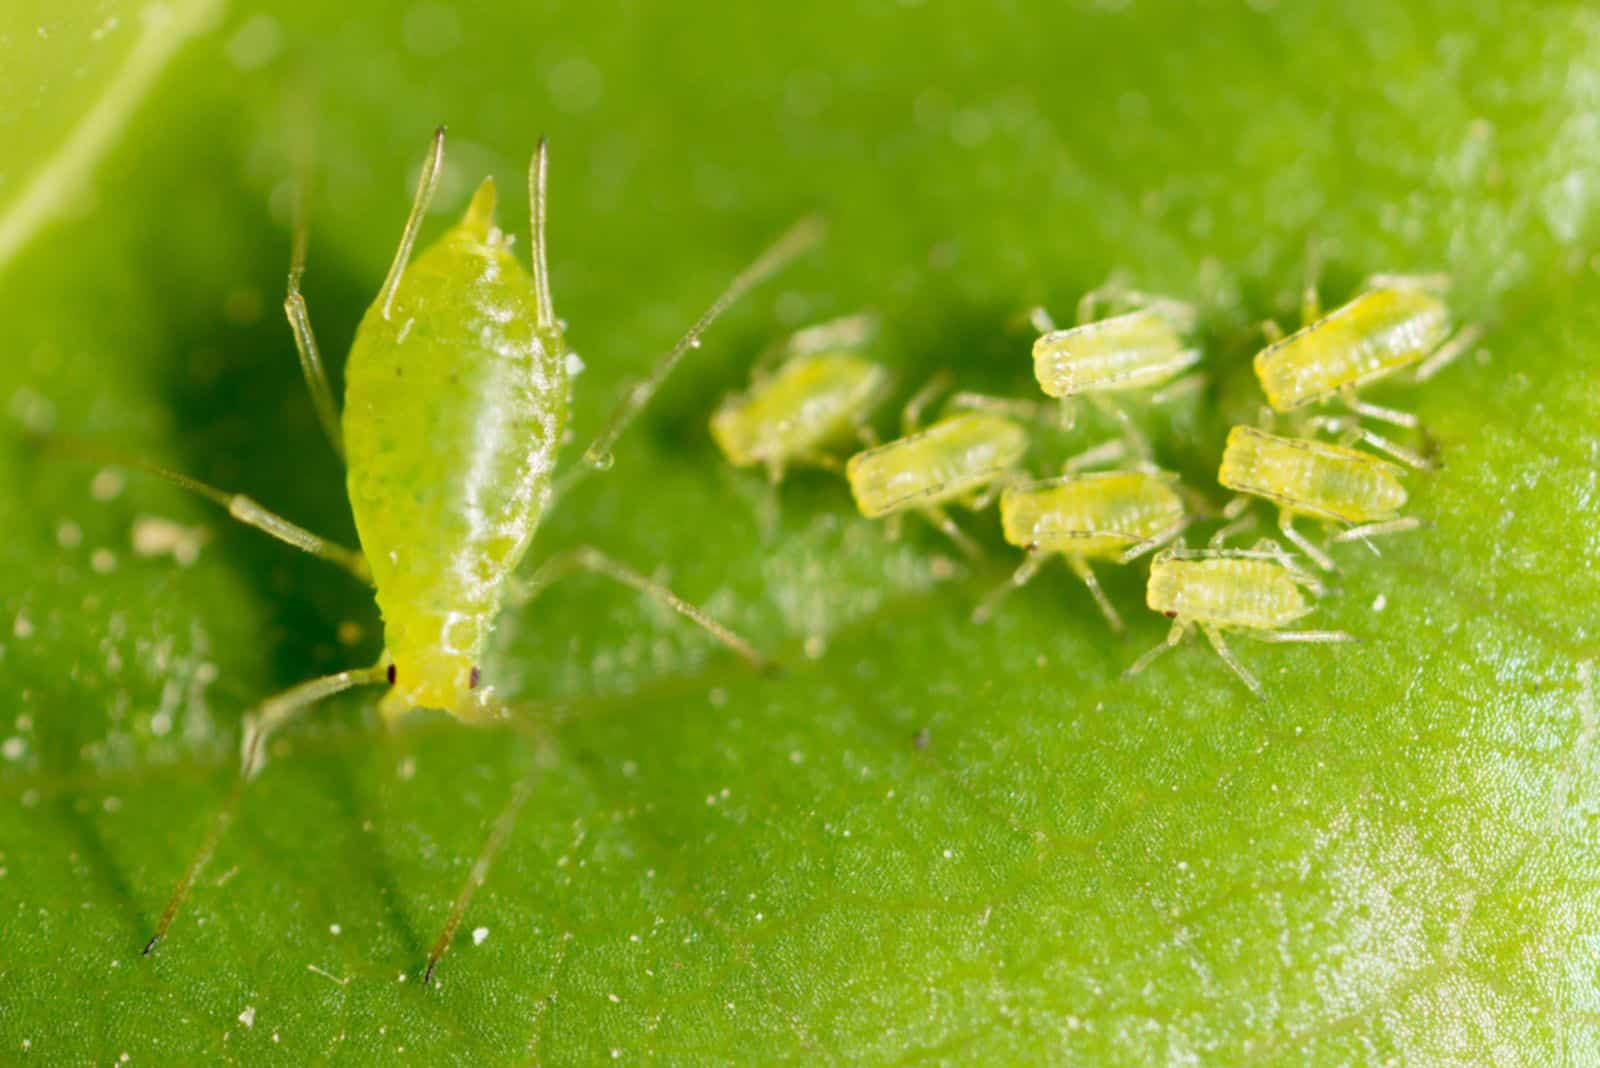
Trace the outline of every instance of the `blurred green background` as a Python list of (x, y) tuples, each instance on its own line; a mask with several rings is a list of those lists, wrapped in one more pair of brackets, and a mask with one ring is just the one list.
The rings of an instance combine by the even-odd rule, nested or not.
[[(1590, 5), (1472, 2), (947, 4), (828, 0), (813, 5), (168, 3), (17, 3), (0, 13), (0, 405), (0, 991), (0, 1061), (566, 1063), (1599, 1063), (1600, 799), (1591, 662), (1600, 649), (1600, 376), (1597, 365), (1600, 19)], [(1164, 461), (1210, 493), (1222, 434), (1260, 404), (1248, 367), (1263, 316), (1293, 320), (1309, 242), (1325, 247), (1324, 296), (1340, 301), (1371, 271), (1449, 271), (1458, 313), (1487, 327), (1484, 348), (1427, 386), (1374, 394), (1422, 414), (1446, 466), (1411, 483), (1425, 532), (1339, 553), (1338, 590), (1313, 620), (1365, 639), (1336, 650), (1237, 644), (1270, 693), (1256, 704), (1206, 649), (1186, 647), (1134, 682), (1117, 673), (1166, 627), (1140, 608), (1142, 567), (1104, 576), (1133, 633), (1115, 640), (1069, 574), (1054, 569), (977, 628), (969, 606), (1016, 563), (989, 514), (968, 522), (990, 557), (969, 569), (927, 529), (888, 544), (832, 476), (799, 474), (777, 491), (721, 463), (704, 428), (712, 406), (781, 330), (870, 306), (904, 395), (942, 368), (966, 387), (1032, 395), (1021, 309), (1041, 301), (1061, 311), (1113, 271), (1200, 305), (1211, 383), (1202, 397), (1149, 424)], [(729, 314), (597, 477), (546, 522), (535, 554), (589, 540), (664, 578), (785, 660), (781, 678), (763, 678), (629, 592), (580, 578), (503, 621), (486, 674), (523, 709), (526, 732), (471, 731), (432, 716), (387, 733), (359, 694), (288, 731), (162, 949), (139, 957), (168, 891), (233, 781), (239, 717), (271, 691), (373, 657), (382, 639), (366, 592), (169, 487), (28, 447), (22, 426), (50, 427), (119, 444), (256, 498), (315, 530), (353, 540), (337, 460), (320, 437), (281, 313), (295, 144), (313, 142), (310, 312), (335, 368), (387, 267), (430, 130), (450, 124), (447, 172), (424, 240), (439, 232), (486, 172), (514, 191), (538, 135), (552, 141), (550, 244), (555, 302), (588, 369), (576, 384), (578, 439), (763, 243), (807, 210), (828, 215), (829, 244)], [(513, 782), (531, 773), (534, 793), (432, 989), (417, 982), (427, 948)], [(199, 555), (136, 551), (152, 519), (172, 523)], [(1035, 469), (1106, 431), (1091, 421), (1070, 439), (1041, 434)], [(527, 207), (506, 194), (502, 222), (522, 234)]]

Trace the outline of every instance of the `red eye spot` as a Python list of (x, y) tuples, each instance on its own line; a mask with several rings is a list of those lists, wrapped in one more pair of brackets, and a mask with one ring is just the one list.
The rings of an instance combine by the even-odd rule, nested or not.
[(1163, 613), (1167, 618), (1176, 618), (1178, 614), (1176, 611), (1167, 611)]
[(387, 669), (387, 680), (390, 685), (392, 685), (396, 682), (397, 676), (397, 670), (395, 665), (391, 664)]
[(475, 666), (471, 670), (469, 678), (469, 689), (475, 689), (479, 686), (481, 679), (481, 672), (479, 668)]

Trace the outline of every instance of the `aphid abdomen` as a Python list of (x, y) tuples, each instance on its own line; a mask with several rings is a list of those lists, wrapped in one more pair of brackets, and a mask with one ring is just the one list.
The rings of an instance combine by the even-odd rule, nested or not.
[(1184, 559), (1163, 554), (1154, 560), (1146, 593), (1149, 608), (1184, 621), (1256, 629), (1276, 629), (1306, 615), (1313, 609), (1288, 570), (1272, 561), (1230, 558)]
[(568, 379), (560, 334), (536, 329), (537, 298), (532, 277), (516, 260), (492, 222), (493, 190), (486, 182), (462, 221), (405, 269), (386, 316), (381, 301), (367, 311), (350, 353), (343, 427), (348, 457), (348, 490), (363, 549), (371, 566), (397, 680), (383, 708), (394, 715), (410, 707), (440, 708), (470, 718), (473, 672), (502, 598), (504, 583), (526, 552), (550, 493), (555, 461), (568, 407)]
[(1056, 398), (1092, 391), (1129, 391), (1159, 386), (1199, 360), (1199, 350), (1186, 347), (1171, 321), (1158, 311), (1147, 309), (1044, 334), (1034, 342), (1032, 353), (1036, 378), (1043, 392)]
[(782, 462), (813, 455), (849, 439), (860, 419), (883, 392), (887, 383), (887, 372), (871, 361), (844, 354), (819, 354), (792, 358), (771, 378), (742, 395), (729, 398), (715, 413), (710, 424), (714, 440), (732, 463), (739, 466), (771, 462)]
[(846, 465), (846, 476), (861, 514), (871, 519), (909, 508), (928, 507), (965, 495), (973, 489), (987, 484), (1015, 466), (1026, 450), (1027, 438), (1022, 428), (1008, 420), (987, 412), (972, 412), (944, 420), (923, 431), (853, 455)]
[(1291, 410), (1421, 361), (1443, 343), (1450, 332), (1449, 313), (1443, 301), (1420, 288), (1382, 288), (1365, 292), (1321, 319), (1260, 351), (1254, 359), (1254, 369), (1271, 406), (1278, 411)]
[(1074, 477), (1007, 490), (1001, 497), (1002, 526), (1008, 543), (1021, 547), (1085, 558), (1114, 558), (1135, 544), (1167, 532), (1184, 519), (1183, 503), (1165, 478), (1140, 472), (1116, 472)]
[(1350, 523), (1383, 521), (1394, 518), (1407, 501), (1406, 490), (1390, 464), (1357, 450), (1310, 439), (1284, 438), (1241, 425), (1230, 430), (1218, 477), (1220, 484), (1235, 491), (1266, 498), (1293, 512)]

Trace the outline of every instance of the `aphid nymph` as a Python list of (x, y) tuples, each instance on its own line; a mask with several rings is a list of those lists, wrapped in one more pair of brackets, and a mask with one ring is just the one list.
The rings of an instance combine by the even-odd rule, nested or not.
[(1059, 555), (1087, 587), (1113, 630), (1122, 631), (1122, 620), (1100, 586), (1090, 562), (1096, 560), (1125, 564), (1179, 536), (1188, 520), (1175, 475), (1143, 470), (1072, 474), (1056, 479), (1005, 488), (999, 502), (1005, 541), (1026, 550), (1027, 557), (1008, 582), (999, 587), (974, 610), (974, 621), (987, 619), (1000, 596), (1027, 583), (1052, 556)]
[(838, 471), (842, 465), (835, 450), (853, 440), (871, 440), (866, 421), (889, 388), (889, 372), (861, 354), (874, 333), (874, 322), (869, 316), (859, 315), (807, 328), (793, 335), (777, 352), (783, 360), (774, 372), (759, 366), (753, 374), (751, 386), (743, 393), (728, 395), (711, 418), (711, 433), (722, 453), (736, 466), (764, 465), (771, 481), (777, 483), (790, 466), (814, 466)]
[(1229, 432), (1218, 476), (1221, 485), (1240, 493), (1263, 498), (1279, 506), (1279, 526), (1284, 536), (1326, 571), (1334, 568), (1331, 558), (1292, 525), (1299, 515), (1347, 526), (1334, 540), (1347, 541), (1413, 529), (1421, 525), (1418, 519), (1398, 516), (1408, 499), (1398, 468), (1365, 452), (1313, 439), (1283, 437), (1246, 426), (1236, 426)]
[(1123, 673), (1129, 677), (1142, 671), (1159, 655), (1181, 643), (1197, 627), (1225, 663), (1257, 697), (1265, 697), (1261, 685), (1230, 651), (1223, 636), (1228, 630), (1265, 642), (1334, 643), (1356, 640), (1343, 631), (1291, 631), (1283, 629), (1314, 611), (1315, 605), (1306, 593), (1320, 594), (1323, 588), (1274, 543), (1264, 540), (1251, 550), (1210, 549), (1195, 551), (1171, 548), (1158, 554), (1152, 562), (1146, 597), (1148, 607), (1174, 620), (1166, 640), (1139, 658)]
[[(249, 501), (138, 460), (131, 463), (210, 497), (246, 524), (346, 568), (373, 585), (384, 624), (385, 652), (377, 664), (307, 681), (266, 700), (244, 724), (240, 787), (262, 768), (267, 740), (278, 727), (318, 701), (358, 685), (389, 684), (380, 710), (390, 721), (413, 708), (439, 709), (466, 723), (504, 718), (478, 664), (501, 606), (514, 599), (527, 600), (567, 573), (595, 571), (653, 597), (693, 621), (753, 663), (765, 661), (749, 644), (665, 588), (587, 546), (552, 556), (522, 585), (514, 575), (558, 489), (555, 466), (569, 411), (568, 349), (551, 301), (545, 251), (546, 151), (542, 141), (529, 173), (532, 228), (531, 272), (512, 255), (510, 239), (495, 226), (493, 182), (481, 184), (463, 218), (413, 261), (410, 254), (437, 183), (445, 142), (440, 128), (428, 155), (395, 259), (348, 355), (345, 411), (336, 413), (299, 286), (304, 267), (305, 229), (297, 223), (286, 307), (308, 383), (336, 451), (346, 459), (348, 492), (362, 547), (360, 553), (327, 542)], [(576, 473), (606, 465), (612, 445), (721, 309), (816, 241), (820, 224), (810, 219), (792, 229), (745, 270), (643, 381), (628, 390)], [(145, 953), (163, 937), (232, 815), (240, 793), (237, 788), (168, 903)], [(498, 824), (430, 955), (425, 980), (445, 950), (502, 834)]]

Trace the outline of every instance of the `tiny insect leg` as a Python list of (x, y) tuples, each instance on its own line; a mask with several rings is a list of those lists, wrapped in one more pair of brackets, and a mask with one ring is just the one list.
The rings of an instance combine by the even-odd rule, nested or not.
[(1059, 418), (1059, 410), (1048, 404), (1027, 400), (995, 396), (971, 391), (961, 391), (952, 395), (947, 403), (950, 409), (986, 411), (1018, 419), (1043, 421), (1048, 418)]
[(1419, 420), (1414, 414), (1369, 403), (1361, 400), (1351, 392), (1344, 395), (1343, 399), (1346, 406), (1353, 412), (1364, 417), (1407, 429), (1415, 429), (1419, 424)]
[(975, 623), (984, 623), (990, 619), (997, 604), (1009, 593), (1024, 586), (1035, 577), (1047, 559), (1046, 554), (1030, 549), (1022, 563), (1008, 579), (985, 596), (974, 608), (971, 614), (971, 621)]
[(947, 536), (965, 556), (974, 561), (982, 559), (984, 555), (981, 549), (954, 521), (942, 508), (930, 507), (920, 511), (933, 525)]
[(1228, 502), (1222, 510), (1221, 515), (1227, 522), (1212, 534), (1208, 542), (1208, 548), (1218, 549), (1224, 546), (1230, 538), (1245, 530), (1253, 528), (1257, 520), (1255, 514), (1248, 510), (1253, 498), (1238, 494)]
[(1062, 472), (1068, 475), (1103, 464), (1119, 462), (1126, 457), (1128, 450), (1127, 442), (1122, 439), (1112, 439), (1068, 458), (1062, 465)]
[(1113, 632), (1120, 634), (1125, 629), (1122, 620), (1104, 592), (1090, 564), (1080, 557), (1067, 557), (1068, 563), (1071, 569), (1088, 588), (1100, 610), (1107, 620)]
[(938, 372), (920, 389), (908, 399), (902, 410), (901, 417), (902, 434), (911, 435), (920, 428), (924, 411), (948, 386), (951, 376), (947, 370)]
[(1325, 571), (1335, 571), (1336, 566), (1332, 558), (1294, 527), (1294, 514), (1285, 509), (1280, 509), (1278, 526), (1284, 537), (1303, 552), (1315, 565)]
[(1428, 381), (1478, 343), (1483, 333), (1481, 326), (1473, 325), (1461, 329), (1418, 366), (1413, 376), (1414, 382), (1421, 383)]
[(1127, 678), (1139, 674), (1161, 655), (1180, 644), (1188, 634), (1188, 625), (1181, 620), (1175, 620), (1165, 639), (1142, 655), (1123, 671), (1122, 677)]
[(1253, 640), (1270, 643), (1352, 643), (1360, 641), (1355, 636), (1343, 631), (1330, 631), (1315, 630), (1311, 631), (1260, 631), (1246, 632)]
[(419, 175), (418, 184), (411, 209), (405, 224), (397, 251), (379, 295), (384, 320), (389, 318), (392, 302), (432, 198), (436, 190), (442, 166), (445, 134), (445, 128), (441, 126), (436, 129), (431, 147)]
[(381, 663), (370, 668), (349, 670), (303, 682), (268, 699), (244, 721), (240, 774), (196, 854), (184, 872), (160, 917), (154, 934), (143, 948), (143, 955), (150, 955), (165, 936), (199, 875), (210, 858), (236, 813), (245, 787), (260, 770), (264, 762), (266, 745), (272, 733), (298, 713), (331, 696), (358, 686), (386, 682), (387, 664)]
[(1056, 331), (1057, 325), (1047, 309), (1042, 306), (1035, 306), (1027, 312), (1027, 320), (1034, 330), (1041, 334), (1048, 334)]
[(1416, 517), (1406, 517), (1398, 519), (1353, 526), (1334, 536), (1333, 542), (1345, 542), (1359, 540), (1365, 541), (1369, 538), (1419, 529), (1425, 525), (1423, 520)]
[(513, 602), (521, 604), (529, 602), (558, 580), (578, 572), (590, 572), (609, 578), (650, 597), (699, 626), (758, 669), (768, 669), (772, 662), (741, 637), (668, 589), (590, 546), (583, 546), (548, 557), (526, 581), (519, 583), (512, 591)]
[(1230, 651), (1219, 628), (1201, 623), (1200, 629), (1219, 656), (1224, 662), (1258, 698), (1265, 699), (1264, 690), (1259, 682)]
[(293, 547), (343, 568), (365, 583), (371, 583), (370, 569), (361, 553), (325, 539), (268, 510), (246, 495), (228, 492), (146, 460), (65, 436), (52, 436), (44, 440), (47, 445), (81, 456), (98, 458), (114, 464), (133, 468), (162, 479), (205, 498), (222, 507), (234, 519)]
[(1177, 539), (1193, 521), (1192, 517), (1186, 515), (1168, 527), (1134, 544), (1114, 559), (1116, 563), (1125, 565), (1134, 562), (1144, 555), (1164, 547)]
[[(343, 458), (344, 450), (338, 409), (300, 287), (306, 264), (309, 227), (307, 220), (307, 192), (309, 163), (303, 162), (297, 166), (293, 193), (291, 262), (287, 278), (284, 308), (296, 344), (302, 371), (316, 414), (335, 453)], [(302, 160), (309, 150), (300, 152)]]
[(474, 895), (486, 881), (493, 861), (512, 833), (518, 816), (531, 795), (533, 776), (531, 772), (521, 777), (493, 825), (484, 846), (452, 903), (444, 925), (432, 946), (422, 977), (423, 985), (429, 984), (436, 967), (449, 948)]
[(1123, 434), (1140, 464), (1153, 464), (1153, 454), (1148, 440), (1125, 409), (1097, 392), (1091, 392), (1087, 394), (1091, 403), (1101, 412), (1114, 418), (1120, 423)]

